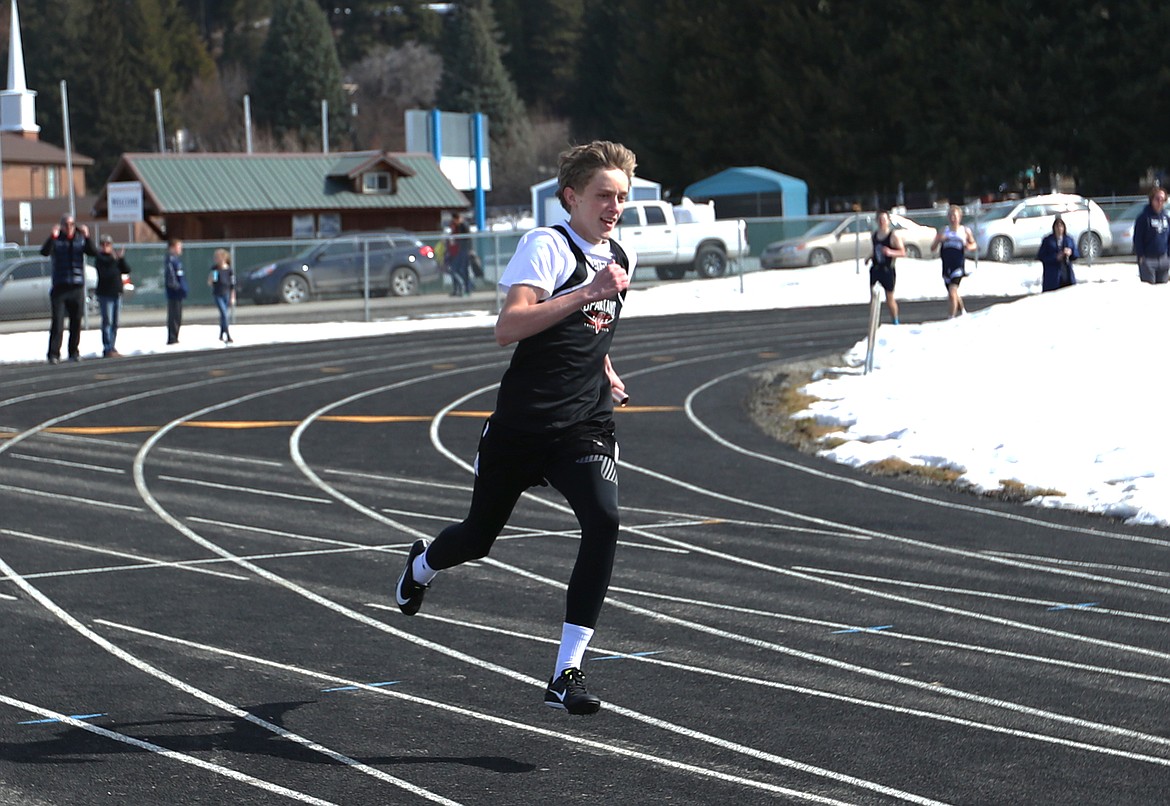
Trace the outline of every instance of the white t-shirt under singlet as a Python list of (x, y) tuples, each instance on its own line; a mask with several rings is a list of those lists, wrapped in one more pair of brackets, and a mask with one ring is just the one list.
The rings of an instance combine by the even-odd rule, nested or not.
[[(512, 285), (528, 285), (540, 290), (540, 299), (547, 299), (558, 288), (571, 277), (576, 268), (577, 261), (564, 237), (558, 232), (548, 227), (541, 227), (526, 233), (521, 239), (499, 282), (500, 289), (506, 294)], [(597, 273), (613, 260), (608, 240), (601, 244), (592, 244), (582, 239), (572, 228), (565, 223), (564, 227), (584, 254), (591, 270), (589, 283)], [(632, 276), (637, 257), (631, 250), (626, 250), (630, 265), (628, 270)]]

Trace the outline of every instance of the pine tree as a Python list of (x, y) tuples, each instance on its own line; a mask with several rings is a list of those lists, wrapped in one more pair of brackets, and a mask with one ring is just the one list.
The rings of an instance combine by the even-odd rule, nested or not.
[(361, 60), (378, 48), (401, 46), (411, 42), (434, 46), (438, 43), (441, 33), (442, 19), (426, 0), (400, 0), (392, 5), (384, 0), (347, 0), (344, 5), (324, 0), (320, 3), (334, 31), (340, 63), (347, 68)]
[(567, 114), (573, 105), (572, 84), (582, 58), (593, 63), (581, 49), (581, 40), (585, 0), (496, 0), (496, 15), (509, 48), (503, 55), (503, 61), (516, 83), (518, 92), (529, 109), (562, 115)]
[(532, 164), (532, 131), (525, 107), (502, 61), (499, 37), (490, 0), (468, 0), (455, 10), (448, 21), (444, 52), (444, 69), (438, 97), (439, 107), (445, 111), (470, 113), (479, 112), (487, 116), (492, 164), (493, 202), (507, 199), (510, 204), (526, 200), (529, 187), (535, 179), (535, 168)]
[(38, 117), (42, 122), (44, 139), (63, 144), (60, 90), (60, 78), (66, 81), (69, 100), (71, 138), (75, 150), (94, 158), (95, 163), (88, 176), (91, 186), (103, 182), (123, 152), (157, 150), (157, 133), (153, 90), (162, 91), (167, 132), (172, 135), (179, 122), (174, 108), (167, 105), (197, 76), (214, 76), (215, 68), (186, 12), (173, 0), (97, 0), (62, 18), (65, 22), (46, 26), (39, 17), (30, 26), (21, 18), (24, 40), (37, 45), (27, 49), (30, 86), (38, 89)]
[(303, 146), (321, 144), (321, 100), (328, 101), (330, 146), (334, 149), (348, 137), (348, 112), (342, 85), (341, 70), (331, 32), (325, 15), (313, 0), (278, 0), (274, 3), (271, 26), (259, 58), (252, 86), (252, 105), (258, 125), (268, 127), (279, 142), (291, 137)]

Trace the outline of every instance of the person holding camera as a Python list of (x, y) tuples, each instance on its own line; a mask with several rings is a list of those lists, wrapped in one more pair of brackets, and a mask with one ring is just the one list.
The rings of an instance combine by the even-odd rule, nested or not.
[(116, 340), (124, 286), (124, 276), (130, 274), (130, 267), (124, 259), (124, 250), (115, 252), (113, 238), (109, 235), (102, 235), (100, 239), (100, 249), (95, 261), (97, 276), (96, 294), (101, 314), (101, 330), (103, 345), (103, 357), (116, 357), (120, 355), (116, 349)]
[(76, 227), (72, 214), (65, 214), (41, 247), (41, 254), (51, 258), (52, 270), (50, 297), (51, 319), (47, 358), (50, 365), (60, 362), (65, 316), (69, 321), (68, 359), (72, 362), (79, 361), (82, 318), (85, 302), (85, 256), (97, 257), (97, 253), (86, 226)]

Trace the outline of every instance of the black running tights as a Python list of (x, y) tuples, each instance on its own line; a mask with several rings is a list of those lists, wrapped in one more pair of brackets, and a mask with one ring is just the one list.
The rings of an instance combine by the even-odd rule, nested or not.
[[(617, 482), (613, 460), (605, 455), (575, 457), (563, 456), (552, 461), (546, 469), (545, 477), (551, 486), (564, 495), (574, 511), (581, 526), (581, 538), (577, 556), (568, 585), (565, 622), (594, 629), (609, 586), (619, 526)], [(509, 474), (496, 473), (477, 476), (467, 519), (443, 530), (427, 551), (427, 563), (437, 571), (487, 556), (495, 540), (503, 529), (517, 501), (528, 485)]]

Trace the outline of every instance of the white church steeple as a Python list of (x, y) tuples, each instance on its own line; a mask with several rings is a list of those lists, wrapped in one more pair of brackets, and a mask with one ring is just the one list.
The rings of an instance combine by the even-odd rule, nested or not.
[(8, 58), (8, 76), (7, 89), (0, 92), (0, 131), (18, 133), (30, 139), (37, 139), (40, 128), (36, 123), (35, 98), (37, 93), (28, 89), (26, 83), (23, 50), (16, 0), (11, 1), (10, 44)]

